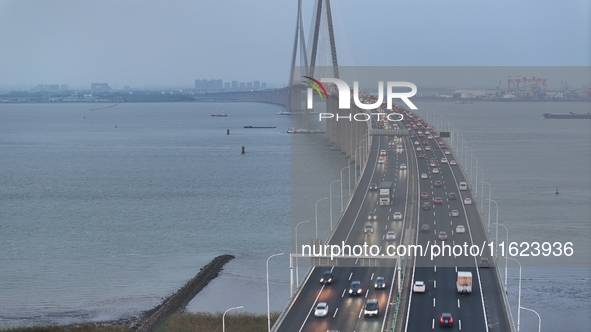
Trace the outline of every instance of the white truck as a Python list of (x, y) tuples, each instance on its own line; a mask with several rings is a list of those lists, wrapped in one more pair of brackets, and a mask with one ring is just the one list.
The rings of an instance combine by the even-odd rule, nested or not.
[(393, 182), (389, 181), (384, 181), (380, 183), (379, 188), (379, 203), (381, 206), (386, 205), (391, 205), (392, 203), (393, 189)]
[(458, 271), (457, 274), (457, 289), (458, 293), (471, 293), (472, 291), (472, 273), (467, 271)]

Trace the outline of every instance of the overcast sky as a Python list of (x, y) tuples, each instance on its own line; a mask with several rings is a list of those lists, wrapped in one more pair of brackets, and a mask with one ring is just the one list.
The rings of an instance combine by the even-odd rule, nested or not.
[[(273, 83), (287, 83), (295, 27), (297, 0), (145, 1), (34, 0), (0, 0), (0, 85), (67, 84), (72, 87), (89, 87), (91, 82), (105, 82), (116, 87), (127, 85), (138, 87), (153, 85), (193, 86), (195, 79), (214, 79), (246, 81), (258, 80)], [(440, 0), (332, 0), (332, 6), (339, 63), (343, 65), (371, 66), (591, 66), (591, 0), (508, 0), (482, 1)], [(311, 21), (313, 0), (303, 0), (306, 35)]]

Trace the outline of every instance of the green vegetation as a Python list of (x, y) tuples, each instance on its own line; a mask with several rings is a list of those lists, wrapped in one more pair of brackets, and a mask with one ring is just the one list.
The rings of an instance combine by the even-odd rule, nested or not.
[[(189, 313), (175, 314), (171, 316), (161, 325), (156, 330), (156, 332), (193, 332), (197, 331), (222, 332), (222, 317), (223, 313), (201, 313)], [(66, 326), (42, 326), (22, 328), (4, 329), (0, 331), (5, 332), (131, 332), (131, 327), (105, 323), (97, 324), (87, 323), (89, 324), (78, 324)], [(261, 314), (229, 312), (225, 316), (226, 332), (246, 332), (267, 331), (267, 314)], [(271, 326), (277, 319), (280, 312), (275, 312), (271, 314)]]

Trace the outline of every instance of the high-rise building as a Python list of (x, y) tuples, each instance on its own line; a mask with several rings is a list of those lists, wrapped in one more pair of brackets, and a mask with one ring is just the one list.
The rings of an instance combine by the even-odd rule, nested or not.
[(224, 82), (224, 88), (225, 90), (229, 90), (231, 87), (231, 86), (230, 82)]
[(251, 82), (247, 82), (246, 85), (247, 90), (252, 90), (253, 86), (253, 83)]
[(260, 88), (260, 81), (254, 81), (253, 87), (255, 90), (259, 90)]
[(195, 89), (202, 90), (221, 90), (223, 87), (223, 83), (221, 79), (214, 80), (214, 79), (209, 80), (203, 79), (205, 80), (196, 79), (195, 82)]
[(262, 82), (261, 84), (261, 88), (263, 89), (267, 89), (267, 83), (266, 82)]
[(240, 82), (239, 85), (239, 89), (243, 90), (247, 87), (246, 86), (245, 82)]
[(63, 90), (68, 90), (68, 85), (64, 84), (61, 84), (60, 89), (60, 90), (65, 91)]
[(232, 81), (232, 89), (236, 90), (237, 89), (239, 88), (239, 85), (238, 81)]
[(96, 92), (102, 92), (109, 91), (110, 89), (109, 85), (106, 83), (91, 83), (91, 91)]

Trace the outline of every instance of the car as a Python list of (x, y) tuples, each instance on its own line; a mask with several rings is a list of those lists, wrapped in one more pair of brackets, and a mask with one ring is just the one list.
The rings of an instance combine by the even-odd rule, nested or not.
[(406, 164), (400, 164), (400, 169), (407, 169), (407, 168)]
[(434, 204), (441, 205), (443, 204), (443, 201), (441, 197), (435, 197), (434, 200)]
[(389, 141), (388, 144), (388, 146), (394, 146), (397, 144), (393, 141)]
[(442, 158), (441, 161), (441, 163), (448, 163), (448, 162), (447, 158)]
[(386, 156), (387, 154), (386, 150), (382, 149), (381, 151), (380, 149), (380, 156)]
[(465, 198), (464, 199), (464, 204), (468, 205), (472, 204), (472, 202), (471, 198), (467, 197)]
[(422, 281), (420, 281), (416, 280), (413, 286), (413, 292), (420, 293), (424, 293), (426, 289), (425, 283)]
[(480, 257), (479, 262), (479, 267), (484, 268), (488, 268), (490, 266), (489, 263), (489, 259), (486, 257)]
[(438, 236), (439, 240), (443, 240), (442, 241), (447, 239), (448, 236), (447, 235), (446, 231), (440, 231)]
[(425, 157), (425, 155), (423, 154), (419, 154), (418, 157), (420, 159), (424, 159)]
[(393, 219), (396, 220), (401, 220), (402, 218), (402, 213), (400, 212), (395, 212), (393, 215)]
[(466, 182), (459, 182), (459, 190), (463, 191), (468, 190), (468, 186)]
[(456, 228), (456, 234), (461, 234), (465, 233), (465, 227), (462, 225), (457, 225)]
[(448, 147), (444, 144), (440, 144), (439, 146), (441, 149), (445, 149)]
[(431, 151), (431, 147), (429, 146), (427, 146), (423, 149), (425, 149), (425, 151)]
[(429, 210), (430, 208), (430, 203), (428, 202), (423, 202), (422, 209), (425, 210)]
[(421, 143), (418, 141), (414, 141), (414, 145), (418, 145)]
[(368, 299), (365, 306), (364, 312), (364, 316), (367, 317), (377, 317), (379, 313), (379, 307), (378, 300), (376, 299)]
[(440, 172), (438, 168), (433, 168), (432, 171), (433, 174), (439, 174)]
[(434, 183), (434, 186), (437, 187), (442, 187), (442, 181), (438, 180), (437, 179)]
[(429, 195), (427, 192), (422, 192), (421, 195), (421, 199), (428, 199)]
[(376, 183), (370, 183), (369, 188), (370, 191), (374, 191), (378, 190), (378, 187)]
[(377, 162), (379, 164), (384, 164), (384, 159), (380, 157)]
[(320, 279), (320, 283), (325, 284), (332, 284), (333, 280), (333, 274), (330, 270), (326, 270), (323, 275)]
[(449, 155), (452, 153), (448, 150), (445, 150), (444, 153), (445, 155)]
[(442, 313), (440, 317), (440, 326), (443, 327), (453, 327), (453, 318), (451, 314), (452, 313)]
[(416, 148), (416, 151), (422, 151), (422, 148), (420, 146)]
[(451, 216), (454, 217), (459, 217), (459, 211), (457, 210), (452, 210), (451, 212)]
[(424, 133), (421, 131), (417, 131), (417, 135), (418, 133), (419, 135)]
[(385, 239), (388, 240), (394, 240), (396, 239), (396, 235), (395, 231), (388, 231), (386, 234)]
[(402, 149), (403, 148), (402, 144), (398, 144), (397, 147), (398, 149)]
[(378, 277), (376, 280), (374, 285), (374, 289), (384, 289), (386, 288), (386, 284), (385, 279), (384, 277)]
[(436, 167), (437, 165), (435, 161), (430, 161), (429, 164), (430, 167)]
[(450, 163), (448, 164), (453, 165), (457, 165), (457, 162), (454, 160), (452, 160), (448, 162)]
[(314, 314), (315, 317), (325, 317), (328, 315), (329, 307), (327, 303), (325, 302), (322, 302), (318, 303), (315, 309)]
[(366, 225), (364, 228), (364, 233), (373, 233), (373, 226), (371, 225)]
[(427, 141), (423, 141), (422, 144), (425, 145), (429, 145), (429, 142)]
[(423, 138), (426, 136), (423, 134), (418, 134), (418, 137)]
[(355, 296), (360, 295), (363, 291), (362, 285), (360, 281), (353, 281), (350, 286), (349, 291), (348, 291), (350, 296)]
[(449, 200), (456, 200), (456, 196), (457, 197), (455, 192), (451, 192), (448, 194)]
[(427, 138), (429, 139), (433, 139), (433, 136), (432, 135), (428, 135)]
[(421, 179), (427, 179), (428, 177), (429, 176), (425, 173), (422, 173), (421, 175)]
[(373, 220), (377, 220), (377, 216), (375, 212), (372, 211), (368, 213), (368, 220), (372, 221)]
[(435, 139), (439, 139), (441, 137), (438, 135), (433, 135), (434, 140)]

